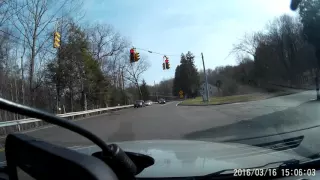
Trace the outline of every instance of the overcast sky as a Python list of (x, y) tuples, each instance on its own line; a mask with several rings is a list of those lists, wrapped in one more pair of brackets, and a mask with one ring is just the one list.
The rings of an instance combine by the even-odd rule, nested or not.
[(134, 46), (166, 54), (179, 56), (169, 56), (171, 66), (170, 70), (162, 71), (162, 56), (141, 51), (140, 55), (146, 55), (151, 63), (151, 67), (143, 76), (149, 84), (157, 83), (162, 80), (173, 77), (175, 68), (180, 62), (180, 54), (190, 51), (199, 57), (195, 59), (196, 67), (202, 70), (202, 63), (200, 55), (203, 51), (207, 69), (223, 65), (232, 65), (236, 64), (236, 59), (232, 56), (227, 57), (232, 47), (232, 44), (237, 43), (244, 34), (263, 29), (267, 22), (280, 15), (285, 14), (295, 14), (289, 10), (290, 0), (188, 0), (85, 0), (84, 6), (86, 13), (86, 21), (91, 23), (98, 22), (110, 24), (124, 36), (130, 40)]

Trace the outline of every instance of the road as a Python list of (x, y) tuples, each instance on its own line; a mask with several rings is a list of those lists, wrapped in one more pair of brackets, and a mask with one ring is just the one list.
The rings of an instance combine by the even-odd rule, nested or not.
[[(301, 144), (305, 147), (311, 144), (314, 146), (303, 148), (301, 153), (312, 153), (318, 150), (320, 144), (317, 138), (320, 134), (320, 128), (318, 128), (320, 116), (320, 103), (311, 101), (315, 96), (313, 91), (305, 91), (305, 92), (263, 100), (225, 105), (199, 107), (181, 106), (177, 106), (177, 102), (169, 102), (163, 105), (155, 104), (149, 107), (136, 109), (127, 109), (103, 115), (82, 119), (74, 122), (94, 133), (105, 140), (111, 142), (137, 140), (168, 139), (190, 139), (195, 140), (218, 141), (236, 142), (255, 145), (281, 140), (288, 138), (303, 138)], [(91, 145), (90, 141), (74, 133), (58, 127), (48, 127), (43, 129), (26, 132), (29, 135), (68, 147)]]
[[(269, 148), (280, 150), (294, 151), (296, 153), (306, 157), (319, 152), (320, 146), (319, 136), (320, 138), (320, 102), (313, 101), (315, 96), (313, 91), (306, 91), (300, 93), (256, 101), (214, 106), (177, 106), (178, 102), (169, 102), (163, 105), (157, 104), (144, 108), (132, 109), (127, 109), (107, 114), (76, 120), (75, 123), (99, 136), (106, 141), (110, 142), (138, 140), (173, 139), (201, 140), (215, 142), (227, 142), (240, 143)], [(70, 147), (77, 147), (92, 145), (90, 141), (72, 132), (56, 126), (49, 126), (44, 128), (23, 132), (29, 135), (38, 138), (60, 145)], [(5, 160), (4, 154), (0, 152), (0, 162)]]

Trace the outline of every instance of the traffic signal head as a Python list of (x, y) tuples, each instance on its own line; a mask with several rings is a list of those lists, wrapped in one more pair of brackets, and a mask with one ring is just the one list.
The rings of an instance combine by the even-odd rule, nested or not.
[(166, 68), (167, 69), (169, 69), (170, 68), (169, 59), (167, 56), (165, 60)]
[(133, 63), (135, 60), (135, 56), (134, 49), (130, 49), (130, 63)]
[(170, 69), (170, 64), (168, 63), (170, 62), (166, 63), (166, 69)]
[(140, 54), (139, 53), (135, 53), (135, 61), (138, 61), (140, 58)]
[(55, 48), (59, 48), (60, 46), (61, 37), (59, 32), (54, 32), (54, 38), (53, 47)]
[(164, 63), (161, 65), (163, 66), (163, 70), (167, 69), (166, 68), (166, 64)]

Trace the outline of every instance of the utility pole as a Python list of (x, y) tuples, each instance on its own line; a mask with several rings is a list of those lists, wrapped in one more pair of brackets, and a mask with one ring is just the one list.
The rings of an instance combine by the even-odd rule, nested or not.
[[(57, 96), (56, 100), (57, 100), (56, 104), (57, 108), (57, 112), (58, 114), (61, 113), (60, 110), (60, 93), (61, 87), (60, 80), (61, 76), (60, 78), (61, 72), (60, 74), (61, 69), (60, 54), (59, 52), (60, 42), (61, 44), (60, 39), (61, 37), (59, 33), (58, 34), (59, 26), (59, 19), (56, 19), (56, 21), (54, 29), (54, 36), (53, 47), (57, 49), (56, 51), (56, 55), (58, 67), (58, 71), (55, 73), (57, 73), (56, 78), (57, 78), (57, 82), (56, 86)], [(58, 35), (60, 36), (57, 36)]]
[(202, 60), (203, 64), (203, 68), (205, 77), (206, 93), (206, 101), (209, 102), (209, 96), (208, 85), (208, 81), (206, 72), (204, 60), (203, 53), (201, 53)]
[(155, 82), (154, 80), (154, 86), (156, 91), (155, 92), (157, 100), (158, 102), (158, 97), (157, 92), (158, 88), (157, 90)]

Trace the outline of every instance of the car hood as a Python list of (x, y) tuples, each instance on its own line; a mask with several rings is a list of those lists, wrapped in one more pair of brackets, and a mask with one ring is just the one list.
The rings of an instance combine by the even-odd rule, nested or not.
[[(116, 142), (123, 150), (127, 151), (140, 153), (148, 155), (155, 159), (155, 164), (152, 166), (147, 168), (136, 177), (180, 177), (201, 176), (221, 170), (226, 169), (247, 168), (264, 165), (265, 164), (271, 162), (294, 159), (302, 159), (304, 158), (290, 151), (278, 151), (234, 143), (216, 143), (200, 141), (178, 140), (155, 140), (151, 141), (138, 141)], [(75, 147), (73, 149), (82, 153), (89, 154), (101, 150), (96, 146), (90, 146), (88, 147)]]

